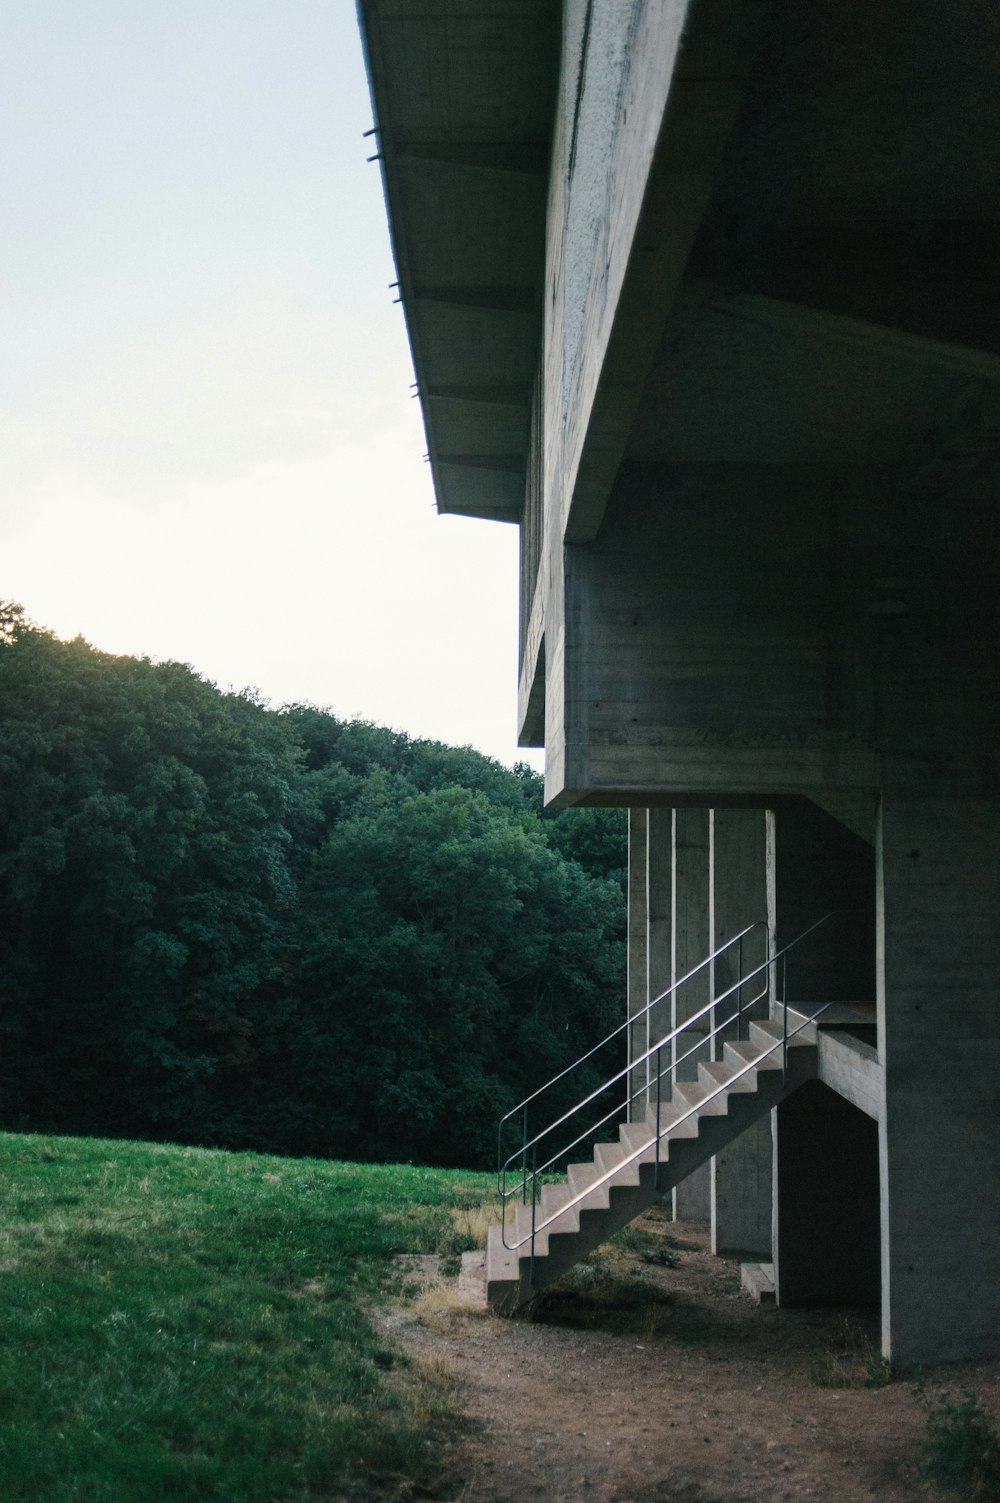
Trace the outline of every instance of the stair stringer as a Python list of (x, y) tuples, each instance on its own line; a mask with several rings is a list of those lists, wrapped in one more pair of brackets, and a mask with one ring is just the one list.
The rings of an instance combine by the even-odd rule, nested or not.
[[(510, 1241), (527, 1240), (513, 1251), (504, 1246), (499, 1225), (490, 1228), (487, 1250), (487, 1304), (496, 1313), (511, 1313), (568, 1270), (755, 1123), (817, 1073), (816, 1043), (799, 1038), (788, 1042), (788, 1071), (782, 1079), (780, 1050), (764, 1059), (757, 1059), (780, 1035), (780, 1024), (766, 1021), (752, 1023), (750, 1041), (726, 1044), (723, 1061), (700, 1065), (698, 1080), (674, 1083), (672, 1100), (660, 1109), (663, 1129), (656, 1166), (656, 1115), (653, 1107), (644, 1121), (623, 1124), (617, 1143), (597, 1144), (591, 1162), (569, 1165), (567, 1182), (543, 1186), (535, 1211), (535, 1224), (550, 1223), (535, 1234), (534, 1256), (531, 1255), (531, 1206), (517, 1206)], [(562, 1213), (559, 1208), (583, 1193), (591, 1183), (595, 1188)], [(694, 1106), (698, 1109), (672, 1131), (670, 1127)], [(596, 1185), (620, 1162), (620, 1170)], [(727, 1089), (707, 1100), (723, 1084)]]

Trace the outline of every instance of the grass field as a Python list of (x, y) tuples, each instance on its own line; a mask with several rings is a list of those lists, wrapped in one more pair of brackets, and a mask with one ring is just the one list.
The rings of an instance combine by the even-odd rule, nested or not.
[(0, 1497), (4, 1503), (143, 1503), (166, 1500), (218, 1500), (222, 1503), (296, 1503), (372, 1497), (408, 1477), (418, 1497), (448, 1492), (439, 1462), (440, 1404), (413, 1373), (401, 1385), (387, 1373), (399, 1359), (372, 1335), (364, 1308), (392, 1279), (392, 1258), (401, 1252), (460, 1251), (471, 1210), (491, 1196), (490, 1177), (403, 1166), (364, 1166), (121, 1142), (0, 1134)]

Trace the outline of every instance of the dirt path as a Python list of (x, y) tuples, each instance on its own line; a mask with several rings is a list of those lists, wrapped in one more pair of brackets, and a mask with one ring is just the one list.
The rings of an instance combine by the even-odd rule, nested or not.
[[(941, 1496), (917, 1468), (928, 1408), (940, 1392), (968, 1389), (1000, 1416), (1000, 1364), (969, 1364), (925, 1374), (926, 1398), (901, 1381), (874, 1388), (830, 1385), (864, 1382), (873, 1359), (869, 1318), (824, 1312), (796, 1312), (756, 1307), (738, 1288), (738, 1266), (709, 1256), (704, 1226), (664, 1222), (656, 1213), (639, 1227), (632, 1249), (602, 1251), (596, 1273), (578, 1280), (576, 1292), (535, 1320), (499, 1320), (460, 1309), (454, 1284), (441, 1283), (383, 1317), (392, 1335), (424, 1369), (454, 1382), (457, 1406), (474, 1422), (449, 1446), (449, 1461), (464, 1484), (465, 1503), (689, 1503), (870, 1503), (909, 1503)], [(625, 1303), (607, 1299), (625, 1280)], [(668, 1236), (696, 1246), (669, 1251)], [(657, 1265), (656, 1257), (677, 1258), (674, 1268)]]

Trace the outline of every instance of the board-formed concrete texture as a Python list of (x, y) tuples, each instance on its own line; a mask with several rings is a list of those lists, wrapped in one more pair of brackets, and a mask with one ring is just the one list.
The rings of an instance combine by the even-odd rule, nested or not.
[[(728, 1143), (710, 1179), (720, 1247), (745, 1231), (784, 1303), (844, 1296), (880, 1298), (886, 1355), (925, 1362), (1000, 1352), (1000, 811), (996, 494), (1000, 480), (1000, 107), (1000, 8), (991, 0), (809, 0), (359, 0), (390, 221), (439, 506), (521, 526), (519, 714), (522, 745), (545, 745), (547, 798), (557, 805), (620, 804), (631, 810), (629, 1007), (633, 1016), (690, 949), (719, 943), (748, 910), (780, 945), (829, 910), (834, 916), (789, 962), (788, 995), (805, 1013), (821, 1001), (845, 1004), (819, 1036), (818, 1080), (737, 1151)], [(631, 1030), (634, 1058), (654, 1041), (644, 1019)], [(830, 1259), (831, 1206), (846, 1240)], [(771, 1183), (772, 1246), (760, 1246)], [(755, 812), (766, 828), (726, 826)]]

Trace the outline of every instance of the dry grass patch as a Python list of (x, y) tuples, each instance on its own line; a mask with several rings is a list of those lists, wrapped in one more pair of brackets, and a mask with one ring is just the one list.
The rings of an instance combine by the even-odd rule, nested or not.
[(425, 1288), (411, 1303), (410, 1311), (419, 1324), (443, 1334), (469, 1334), (474, 1328), (478, 1336), (490, 1326), (497, 1327), (501, 1322), (485, 1306), (458, 1290), (454, 1282), (441, 1282)]

